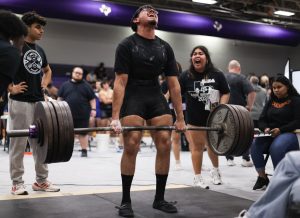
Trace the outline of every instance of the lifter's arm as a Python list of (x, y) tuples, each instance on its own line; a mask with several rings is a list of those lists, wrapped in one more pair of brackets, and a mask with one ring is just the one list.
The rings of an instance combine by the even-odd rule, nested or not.
[(114, 83), (113, 95), (112, 106), (112, 120), (111, 125), (115, 132), (119, 133), (121, 132), (119, 120), (120, 113), (121, 107), (123, 103), (125, 93), (125, 89), (127, 84), (128, 78), (128, 74), (116, 74), (115, 80)]
[(42, 78), (41, 85), (43, 89), (46, 89), (48, 84), (51, 82), (52, 75), (52, 71), (49, 65), (49, 64), (44, 68), (43, 69), (43, 74)]

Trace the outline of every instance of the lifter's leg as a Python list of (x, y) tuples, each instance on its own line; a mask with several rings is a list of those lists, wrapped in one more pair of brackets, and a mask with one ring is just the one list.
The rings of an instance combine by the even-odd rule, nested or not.
[[(139, 148), (140, 140), (141, 142), (142, 132), (140, 131), (131, 131), (123, 133), (124, 145), (124, 150), (122, 155), (121, 164), (122, 189), (122, 200), (121, 205), (119, 209), (119, 215), (125, 217), (133, 217), (133, 212), (131, 207), (131, 203), (130, 190), (135, 170), (136, 158)], [(141, 117), (137, 116), (127, 116), (122, 119), (122, 126), (144, 126), (144, 121)]]
[[(170, 161), (171, 139), (171, 131), (153, 131), (152, 134), (157, 150), (155, 170), (156, 174), (156, 192), (155, 199), (153, 203), (153, 208), (169, 213), (177, 213), (177, 208), (173, 204), (168, 202), (164, 200), (165, 189), (169, 170)], [(153, 126), (168, 126), (172, 125), (172, 119), (171, 115), (163, 115), (158, 117), (153, 118), (147, 121), (147, 124)]]

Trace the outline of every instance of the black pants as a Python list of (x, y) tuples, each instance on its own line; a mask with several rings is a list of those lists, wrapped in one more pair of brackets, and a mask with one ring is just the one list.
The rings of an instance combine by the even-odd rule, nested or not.
[(126, 90), (123, 103), (121, 110), (121, 117), (125, 117), (131, 115), (136, 115), (142, 117), (145, 121), (165, 114), (171, 114), (168, 104), (159, 87), (142, 87), (138, 86), (136, 87), (131, 87)]

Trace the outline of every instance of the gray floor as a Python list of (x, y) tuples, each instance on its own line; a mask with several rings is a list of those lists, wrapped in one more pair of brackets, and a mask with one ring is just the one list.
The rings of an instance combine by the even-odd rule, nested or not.
[[(121, 184), (119, 166), (121, 153), (117, 153), (114, 146), (111, 145), (107, 148), (92, 147), (92, 151), (88, 152), (88, 158), (81, 158), (78, 145), (75, 147), (72, 159), (66, 163), (49, 164), (50, 173), (49, 180), (61, 187), (61, 192), (51, 196), (64, 195), (90, 194), (94, 193), (119, 192), (121, 189)], [(234, 159), (237, 165), (232, 167), (227, 166), (225, 157), (220, 157), (220, 168), (223, 180), (223, 184), (218, 186), (212, 184), (210, 178), (208, 170), (204, 169), (203, 175), (205, 179), (210, 185), (211, 190), (254, 201), (264, 192), (261, 191), (253, 191), (252, 188), (256, 180), (256, 173), (253, 167), (247, 168), (241, 166), (241, 157)], [(132, 190), (153, 190), (155, 183), (154, 169), (155, 155), (155, 150), (147, 146), (142, 148), (138, 156), (137, 161), (136, 174), (133, 181), (133, 186)], [(192, 186), (193, 178), (192, 166), (189, 152), (181, 152), (183, 170), (178, 171), (174, 170), (175, 161), (172, 154), (170, 172), (168, 182), (168, 188), (188, 187)], [(3, 147), (0, 147), (0, 200), (25, 198), (18, 196), (16, 197), (9, 194), (11, 183), (8, 168), (8, 155), (7, 151), (3, 151)], [(31, 185), (34, 181), (35, 174), (34, 171), (33, 159), (31, 155), (25, 155), (24, 161), (25, 171), (24, 180), (30, 195), (25, 197), (42, 197), (45, 195), (31, 190)], [(209, 168), (211, 164), (206, 151), (204, 154), (204, 168)], [(270, 161), (267, 163), (267, 173), (274, 173)], [(146, 142), (150, 143), (149, 139), (145, 139)]]
[[(132, 192), (132, 201), (135, 217), (140, 218), (197, 218), (231, 218), (236, 217), (239, 212), (245, 208), (248, 208), (252, 203), (252, 201), (217, 192), (209, 190), (190, 188), (182, 188), (167, 190), (165, 198), (170, 199), (178, 199), (177, 205), (178, 213), (170, 214), (159, 211), (152, 208), (152, 203), (155, 190), (139, 191)], [(99, 194), (94, 194), (75, 196), (66, 196), (53, 198), (23, 199), (1, 201), (0, 216), (7, 218), (22, 218), (26, 217), (35, 218), (64, 218), (68, 217), (77, 218), (107, 218), (118, 217), (118, 211), (116, 208), (119, 204), (120, 193), (101, 193)]]

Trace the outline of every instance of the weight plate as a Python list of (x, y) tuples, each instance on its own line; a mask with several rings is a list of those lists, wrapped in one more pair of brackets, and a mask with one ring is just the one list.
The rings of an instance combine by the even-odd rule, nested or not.
[(71, 111), (68, 104), (64, 101), (60, 101), (60, 104), (61, 108), (64, 113), (66, 118), (68, 118), (64, 120), (69, 122), (66, 122), (66, 130), (65, 130), (67, 134), (67, 142), (65, 147), (66, 151), (64, 159), (65, 162), (70, 160), (71, 156), (72, 157), (74, 146), (74, 127), (72, 115)]
[(237, 116), (234, 110), (230, 106), (225, 104), (221, 104), (214, 109), (210, 114), (208, 118), (207, 125), (209, 127), (218, 127), (220, 126), (225, 130), (221, 132), (215, 131), (208, 131), (207, 136), (208, 134), (208, 143), (212, 150), (218, 155), (227, 155), (231, 154), (232, 150), (234, 150), (234, 146), (235, 146), (239, 136), (239, 124)]
[(38, 135), (41, 135), (41, 137), (34, 139), (37, 144), (37, 161), (41, 163), (45, 163), (46, 160), (48, 155), (49, 149), (48, 151), (48, 146), (53, 144), (53, 128), (51, 118), (50, 111), (46, 103), (47, 102), (38, 102), (35, 106), (34, 118), (34, 122), (32, 122), (40, 128), (36, 131), (38, 131)]
[(53, 128), (52, 131), (52, 141), (53, 143), (48, 145), (48, 154), (45, 163), (52, 163), (56, 162), (54, 161), (55, 157), (58, 155), (58, 147), (57, 147), (59, 139), (58, 127), (57, 118), (56, 112), (53, 106), (50, 102), (45, 102), (50, 112), (50, 115)]

